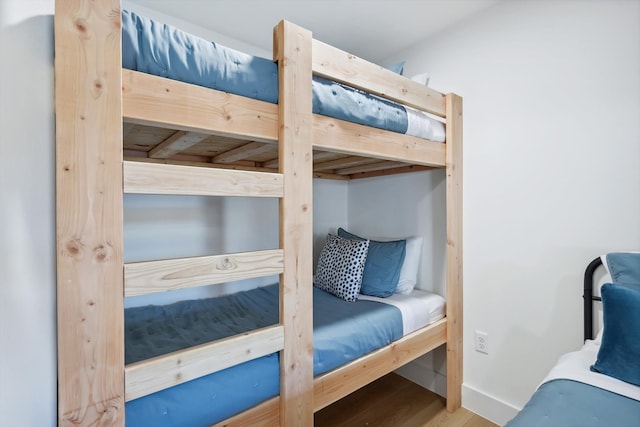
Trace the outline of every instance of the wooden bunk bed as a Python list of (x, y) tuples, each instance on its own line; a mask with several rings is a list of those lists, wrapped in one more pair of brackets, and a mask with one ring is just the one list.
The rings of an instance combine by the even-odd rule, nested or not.
[[(280, 395), (225, 421), (220, 425), (313, 425), (313, 413), (379, 377), (446, 343), (447, 349), (447, 409), (452, 412), (461, 405), (462, 357), (462, 100), (456, 94), (442, 94), (312, 38), (311, 32), (284, 21), (274, 28), (274, 61), (278, 63), (279, 101), (276, 105), (121, 68), (121, 12), (118, 0), (60, 0), (56, 2), (55, 39), (58, 338), (58, 425), (124, 425), (124, 402), (262, 355), (280, 351)], [(429, 169), (446, 168), (447, 270), (446, 318), (406, 336), (392, 344), (314, 379), (312, 368), (312, 177), (351, 179)], [(280, 248), (274, 250), (132, 264), (123, 262), (123, 195), (128, 193), (221, 196), (275, 197), (280, 199)], [(275, 274), (280, 274), (280, 324), (125, 367), (124, 359), (124, 297)], [(446, 121), (446, 144), (435, 142), (312, 114), (311, 85), (312, 73), (441, 117)]]

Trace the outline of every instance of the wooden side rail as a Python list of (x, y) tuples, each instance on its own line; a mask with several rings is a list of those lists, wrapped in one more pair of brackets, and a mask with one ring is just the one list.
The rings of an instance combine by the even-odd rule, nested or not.
[[(373, 352), (341, 367), (315, 378), (314, 383), (314, 412), (318, 411), (380, 377), (391, 372), (440, 346), (446, 342), (447, 319), (446, 318), (406, 336), (388, 346)], [(272, 426), (278, 418), (279, 397), (275, 397), (237, 415), (215, 425), (214, 427)]]
[(203, 376), (212, 373), (282, 350), (284, 346), (284, 334), (282, 326), (276, 325), (224, 339), (135, 363), (125, 366), (125, 395), (126, 401), (132, 400)]
[(368, 384), (374, 380), (383, 376), (427, 353), (446, 342), (446, 336), (447, 322), (445, 318), (431, 325), (406, 336), (393, 343), (326, 374), (318, 377), (314, 381), (314, 411), (318, 411), (332, 403)]
[(125, 297), (136, 296), (200, 286), (225, 283), (235, 281), (281, 274), (283, 270), (283, 251), (279, 249), (188, 258), (128, 263), (124, 265), (125, 287)]
[(224, 196), (265, 197), (283, 197), (283, 178), (281, 174), (275, 173), (210, 168), (146, 162), (125, 161), (123, 166), (124, 180), (124, 193), (133, 194)]
[(169, 79), (129, 70), (123, 68), (122, 73), (123, 86), (122, 93), (123, 120), (132, 123), (171, 128), (186, 131), (192, 131), (264, 142), (276, 142), (278, 130), (277, 105)]
[(414, 164), (436, 167), (443, 167), (445, 163), (445, 144), (411, 136), (369, 127), (320, 115), (314, 113), (313, 118), (314, 140), (314, 148), (329, 150), (329, 151), (388, 160), (392, 160)]
[(353, 55), (317, 40), (313, 40), (313, 73), (331, 80), (337, 81), (364, 91), (384, 97), (393, 101), (425, 111), (441, 117), (446, 117), (445, 96), (434, 90)]

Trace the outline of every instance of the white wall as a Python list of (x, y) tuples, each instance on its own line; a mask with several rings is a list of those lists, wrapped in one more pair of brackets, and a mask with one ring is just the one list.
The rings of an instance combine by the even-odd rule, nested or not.
[[(413, 236), (423, 236), (423, 242), (417, 287), (446, 296), (445, 276), (446, 272), (446, 243), (445, 174), (443, 170), (428, 171), (359, 180), (355, 180), (349, 183), (348, 207), (349, 230), (359, 235), (374, 238), (403, 238)], [(446, 396), (446, 350), (442, 347), (395, 371), (399, 374), (441, 395)]]
[(418, 275), (418, 287), (445, 296), (445, 251), (446, 245), (445, 175), (443, 170), (428, 171), (351, 181), (349, 185), (348, 203), (349, 231), (370, 238), (390, 239), (423, 236), (422, 256)]
[[(429, 70), (433, 87), (463, 95), (465, 144), (464, 165), (465, 344), (464, 405), (500, 422), (523, 404), (560, 353), (578, 348), (581, 341), (580, 281), (586, 261), (604, 251), (640, 248), (640, 169), (640, 136), (637, 119), (640, 115), (640, 13), (638, 1), (513, 1), (502, 4), (388, 61), (407, 59), (407, 75)], [(0, 66), (0, 152), (2, 161), (0, 190), (0, 368), (0, 425), (54, 426), (56, 417), (55, 268), (53, 99), (53, 0), (3, 0), (0, 4), (0, 56), (12, 59)], [(376, 226), (382, 234), (436, 233), (443, 214), (419, 203), (415, 210), (393, 209), (391, 202), (377, 206), (396, 220), (382, 223), (359, 215), (356, 205), (360, 187), (366, 196), (370, 184), (365, 181), (350, 184), (333, 182), (315, 188), (316, 246), (326, 230), (346, 223), (357, 233)], [(407, 189), (407, 194), (419, 194), (426, 181), (426, 200), (438, 200), (443, 192), (437, 173), (429, 172), (396, 177), (387, 185)], [(436, 251), (431, 266), (423, 264), (420, 275), (422, 285), (440, 282), (442, 263)], [(473, 332), (477, 329), (490, 333), (490, 354), (486, 356), (472, 351)], [(203, 236), (184, 251), (207, 249), (215, 220), (190, 231)], [(218, 209), (190, 199), (190, 216), (201, 217)], [(128, 216), (140, 213), (135, 203), (127, 202)], [(127, 236), (128, 251), (136, 250), (135, 237)], [(344, 209), (349, 192), (350, 216)], [(264, 54), (236, 44), (237, 49)], [(336, 201), (323, 199), (330, 193)]]
[(54, 426), (56, 418), (56, 357), (54, 211), (53, 60), (53, 1), (31, 1), (7, 0), (0, 2), (0, 55), (3, 59), (0, 69), (0, 251), (0, 368), (0, 425)]
[[(610, 250), (640, 249), (640, 126), (640, 1), (526, 1), (505, 1), (390, 60), (407, 59), (405, 70), (408, 75), (429, 70), (432, 87), (464, 96), (464, 371), (463, 405), (501, 424), (521, 408), (560, 354), (580, 348), (582, 337), (581, 281), (585, 266), (593, 257)], [(489, 355), (473, 351), (475, 330), (489, 333)]]

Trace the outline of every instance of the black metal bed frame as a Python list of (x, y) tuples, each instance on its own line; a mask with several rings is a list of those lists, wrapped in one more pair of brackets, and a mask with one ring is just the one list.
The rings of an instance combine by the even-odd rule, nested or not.
[(594, 289), (597, 285), (594, 275), (598, 268), (603, 265), (601, 258), (599, 257), (590, 262), (586, 268), (584, 278), (584, 292), (583, 296), (584, 310), (584, 338), (585, 340), (594, 338), (593, 333), (593, 305), (594, 301), (601, 301), (600, 296), (594, 296)]

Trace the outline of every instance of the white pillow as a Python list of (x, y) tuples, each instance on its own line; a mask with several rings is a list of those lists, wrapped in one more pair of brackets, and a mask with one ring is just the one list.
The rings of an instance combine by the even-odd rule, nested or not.
[(412, 76), (410, 79), (412, 79), (411, 80), (426, 86), (430, 85), (429, 84), (430, 77), (429, 73), (423, 73)]
[(418, 236), (414, 237), (406, 238), (406, 249), (405, 258), (402, 265), (398, 284), (395, 293), (404, 294), (408, 294), (412, 292), (416, 285), (417, 281), (417, 276), (421, 253), (423, 238)]

